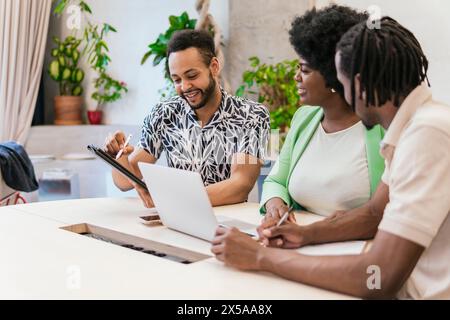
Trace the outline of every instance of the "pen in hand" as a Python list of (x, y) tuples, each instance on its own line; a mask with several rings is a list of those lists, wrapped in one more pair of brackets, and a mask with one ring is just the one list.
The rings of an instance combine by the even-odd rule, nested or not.
[(122, 148), (117, 154), (115, 159), (118, 160), (122, 155), (125, 149), (129, 143), (130, 140), (132, 136), (131, 133), (126, 140)]
[(278, 227), (282, 225), (287, 219), (290, 213), (293, 211), (294, 207), (292, 206), (288, 208), (288, 209), (284, 214), (280, 220), (278, 221), (277, 226)]
[[(290, 213), (293, 211), (294, 207), (293, 205), (288, 208), (288, 209), (283, 215), (281, 219), (280, 219), (276, 225), (276, 227), (280, 227), (287, 219)], [(269, 240), (267, 239), (261, 239), (260, 244), (263, 246), (268, 246), (269, 244)], [(282, 242), (282, 240), (281, 239), (277, 240)], [(277, 244), (280, 245), (282, 244)]]

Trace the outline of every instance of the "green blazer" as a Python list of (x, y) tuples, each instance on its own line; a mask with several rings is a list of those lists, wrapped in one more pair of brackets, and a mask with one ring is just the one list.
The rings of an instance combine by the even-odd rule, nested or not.
[[(265, 203), (272, 198), (279, 197), (289, 206), (293, 205), (295, 209), (302, 209), (302, 207), (291, 198), (288, 191), (291, 174), (319, 125), (323, 117), (323, 111), (321, 107), (302, 106), (295, 114), (292, 120), (290, 129), (277, 161), (269, 175), (265, 180), (263, 186), (260, 212), (265, 214)], [(380, 143), (384, 135), (384, 131), (381, 126), (377, 125), (372, 129), (366, 131), (366, 147), (370, 184), (371, 195), (374, 193), (379, 183), (384, 170), (384, 161), (379, 152)]]

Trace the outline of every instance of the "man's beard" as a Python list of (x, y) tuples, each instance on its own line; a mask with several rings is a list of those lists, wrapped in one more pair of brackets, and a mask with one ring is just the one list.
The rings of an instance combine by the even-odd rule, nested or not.
[[(217, 85), (216, 82), (210, 72), (209, 79), (209, 83), (207, 88), (203, 90), (204, 89), (192, 89), (183, 93), (182, 96), (190, 106), (193, 110), (198, 110), (204, 107), (212, 98)], [(191, 105), (185, 95), (185, 94), (189, 94), (188, 93), (199, 90), (202, 97), (201, 101), (196, 105)]]

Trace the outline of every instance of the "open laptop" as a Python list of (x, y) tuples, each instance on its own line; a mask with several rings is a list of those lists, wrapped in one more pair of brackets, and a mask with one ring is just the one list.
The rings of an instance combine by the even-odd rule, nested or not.
[(139, 167), (143, 175), (146, 184), (162, 222), (167, 227), (211, 242), (214, 237), (217, 226), (222, 224), (226, 227), (235, 227), (252, 236), (257, 236), (256, 226), (242, 221), (215, 215), (206, 191), (199, 173), (144, 163), (138, 163)]

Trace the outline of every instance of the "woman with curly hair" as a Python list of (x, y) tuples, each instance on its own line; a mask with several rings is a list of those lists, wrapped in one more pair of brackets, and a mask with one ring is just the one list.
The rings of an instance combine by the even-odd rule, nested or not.
[[(366, 129), (360, 119), (346, 102), (344, 96), (344, 90), (337, 78), (334, 60), (336, 46), (342, 35), (352, 27), (368, 18), (367, 13), (360, 13), (348, 7), (333, 5), (320, 10), (313, 9), (294, 19), (289, 33), (291, 43), (299, 57), (299, 69), (295, 77), (302, 105), (293, 117), (290, 130), (277, 162), (264, 183), (261, 204), (261, 213), (266, 214), (265, 220), (278, 220), (290, 208), (305, 210), (329, 217), (338, 211), (347, 211), (359, 207), (368, 202), (378, 185), (384, 169), (384, 163), (379, 154), (379, 144), (383, 136), (383, 131), (379, 125), (370, 130)], [(288, 219), (295, 223), (295, 217), (292, 213)]]

